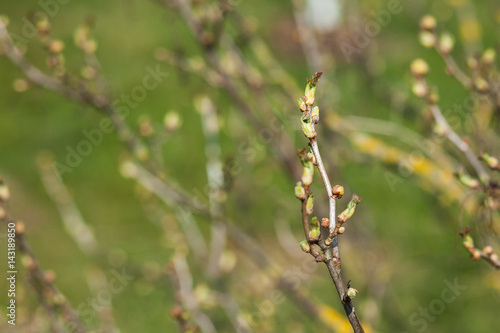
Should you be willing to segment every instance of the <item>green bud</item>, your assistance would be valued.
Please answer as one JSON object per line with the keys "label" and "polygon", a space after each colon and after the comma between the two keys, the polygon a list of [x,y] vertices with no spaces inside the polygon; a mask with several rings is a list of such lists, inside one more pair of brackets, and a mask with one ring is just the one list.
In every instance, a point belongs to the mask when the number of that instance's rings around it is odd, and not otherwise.
{"label": "green bud", "polygon": [[305,253],[309,253],[310,251],[310,247],[309,243],[305,240],[304,240],[300,242],[300,246],[303,252],[304,251]]}
{"label": "green bud", "polygon": [[310,122],[309,119],[304,119],[306,118],[302,117],[302,130],[304,134],[307,138],[312,139],[316,137],[316,131],[315,131],[313,123]]}
{"label": "green bud", "polygon": [[313,180],[313,178],[314,168],[310,167],[304,167],[303,170],[303,174],[301,179],[304,186],[309,186],[312,184]]}
{"label": "green bud", "polygon": [[313,163],[311,164],[315,165],[317,164],[315,155],[313,154],[315,153],[309,152],[307,153],[307,157],[310,163]]}
{"label": "green bud", "polygon": [[476,179],[473,178],[467,174],[463,172],[461,172],[457,174],[459,181],[464,185],[472,189],[477,189],[481,187],[480,182]]}
{"label": "green bud", "polygon": [[350,218],[352,217],[355,211],[355,209],[358,203],[361,202],[361,198],[355,194],[354,193],[351,200],[348,204],[348,206],[338,217],[338,221],[344,223]]}
{"label": "green bud", "polygon": [[435,46],[436,44],[436,36],[433,32],[427,31],[421,31],[419,34],[419,40],[420,44],[427,48],[430,48]]}
{"label": "green bud", "polygon": [[313,123],[316,124],[319,122],[319,108],[318,106],[314,106],[311,112],[311,118]]}
{"label": "green bud", "polygon": [[412,87],[412,91],[417,97],[422,98],[426,96],[428,91],[428,90],[425,84],[421,82],[415,82]]}
{"label": "green bud", "polygon": [[305,103],[303,99],[301,98],[300,98],[297,100],[300,110],[304,112],[307,111],[307,108]]}
{"label": "green bud", "polygon": [[313,211],[314,203],[314,196],[311,192],[308,197],[307,199],[306,206],[306,213],[307,215],[311,215]]}
{"label": "green bud", "polygon": [[351,299],[355,298],[359,292],[358,291],[357,289],[350,287],[347,292],[347,296]]}
{"label": "green bud", "polygon": [[306,93],[305,98],[305,104],[310,106],[314,104],[315,100],[315,89],[316,88],[312,89]]}
{"label": "green bud", "polygon": [[318,218],[316,216],[312,218],[310,224],[311,228],[318,229],[319,229],[319,225],[320,226]]}
{"label": "green bud", "polygon": [[309,235],[309,239],[312,241],[317,241],[319,239],[319,235],[320,235],[319,229],[312,229],[311,231],[310,229]]}
{"label": "green bud", "polygon": [[440,38],[439,44],[440,50],[440,51],[445,54],[448,54],[453,50],[455,41],[454,42],[454,38],[451,34],[447,33],[443,33]]}
{"label": "green bud", "polygon": [[492,65],[494,62],[496,57],[496,53],[494,49],[487,49],[483,54],[481,60],[484,64],[488,65]]}
{"label": "green bud", "polygon": [[433,16],[429,15],[426,15],[422,17],[420,21],[420,29],[424,30],[428,30],[430,31],[435,29],[437,24],[436,20]]}
{"label": "green bud", "polygon": [[415,59],[411,64],[410,68],[412,73],[415,77],[421,77],[426,75],[429,71],[429,67],[427,63],[422,59],[418,58],[420,59]]}
{"label": "green bud", "polygon": [[474,244],[473,240],[471,236],[467,234],[467,235],[464,236],[463,244],[465,248],[469,249],[470,248],[474,248]]}
{"label": "green bud", "polygon": [[498,159],[485,153],[480,156],[488,166],[490,168],[494,170],[500,170],[500,163]]}
{"label": "green bud", "polygon": [[302,201],[306,199],[305,191],[304,187],[303,187],[301,182],[297,182],[295,188],[295,196]]}

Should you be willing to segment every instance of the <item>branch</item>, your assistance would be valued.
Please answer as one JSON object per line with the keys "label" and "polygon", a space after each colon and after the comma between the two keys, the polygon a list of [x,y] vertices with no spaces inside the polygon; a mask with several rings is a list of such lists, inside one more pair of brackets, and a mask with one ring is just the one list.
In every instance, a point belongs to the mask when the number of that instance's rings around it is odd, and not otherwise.
{"label": "branch", "polygon": [[482,250],[475,248],[473,239],[470,235],[471,228],[467,227],[462,231],[458,233],[463,239],[463,245],[471,255],[471,259],[476,260],[483,259],[495,268],[500,270],[500,260],[499,256],[495,252],[492,246],[485,246]]}
{"label": "branch", "polygon": [[[302,202],[302,217],[306,241],[302,242],[301,246],[304,251],[314,256],[316,260],[325,262],[337,291],[345,312],[355,333],[364,332],[351,301],[357,292],[354,288],[346,287],[343,281],[341,273],[341,262],[337,236],[340,233],[336,223],[336,199],[341,198],[344,192],[343,187],[338,185],[332,187],[318,147],[315,125],[319,122],[319,108],[314,106],[316,86],[322,73],[318,71],[308,82],[304,96],[298,100],[299,106],[303,114],[301,119],[303,133],[309,140],[309,145],[312,153],[306,153],[305,149],[299,151],[299,156],[304,167],[302,178],[302,182],[298,182],[295,191],[296,195]],[[318,219],[314,216],[309,224],[308,215],[312,214],[314,202],[314,198],[310,192],[310,186],[313,180],[312,165],[316,165],[322,179],[329,201],[329,219],[322,219],[321,226],[329,231],[329,236],[324,242],[321,238]],[[354,212],[354,208],[358,201],[352,207],[350,202],[348,210],[339,215],[339,223],[343,224]],[[322,254],[318,252],[317,246],[322,250]]]}
{"label": "branch", "polygon": [[[11,216],[8,209],[8,202],[10,198],[9,188],[0,177],[0,217],[6,224],[15,223],[15,238],[16,246],[27,258],[22,261],[26,269],[29,280],[38,297],[40,302],[47,312],[53,328],[56,332],[62,332],[66,331],[57,320],[57,313],[62,312],[61,319],[68,327],[72,327],[72,332],[81,333],[87,332],[83,324],[80,320],[77,313],[71,306],[62,293],[55,287],[54,283],[55,275],[44,272],[29,245],[24,234],[25,230],[25,226],[23,222],[14,220]],[[16,262],[20,262],[20,258]]]}
{"label": "branch", "polygon": [[456,146],[464,155],[474,169],[481,181],[486,184],[490,181],[490,176],[482,166],[476,156],[471,150],[468,143],[463,140],[451,127],[442,113],[436,102],[438,98],[436,94],[431,90],[426,81],[425,78],[429,70],[427,63],[421,59],[416,59],[411,65],[412,74],[417,78],[417,82],[414,87],[414,91],[418,97],[423,98],[427,103],[438,126],[440,133],[446,136],[450,142]]}

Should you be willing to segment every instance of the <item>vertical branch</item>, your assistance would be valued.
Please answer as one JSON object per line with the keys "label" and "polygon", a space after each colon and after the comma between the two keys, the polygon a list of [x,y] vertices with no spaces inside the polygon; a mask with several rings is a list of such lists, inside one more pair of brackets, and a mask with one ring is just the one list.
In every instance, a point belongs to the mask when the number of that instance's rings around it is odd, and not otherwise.
{"label": "vertical branch", "polygon": [[183,303],[191,314],[198,325],[204,333],[215,333],[216,329],[208,316],[199,309],[199,304],[193,292],[193,283],[191,274],[185,257],[179,254],[176,254],[173,259],[173,267],[177,276],[178,276],[180,297],[181,297]]}
{"label": "vertical branch", "polygon": [[[302,242],[301,246],[304,251],[314,256],[318,262],[322,261],[326,264],[346,314],[352,327],[356,333],[364,332],[351,300],[357,295],[357,290],[345,285],[342,278],[340,253],[337,239],[337,235],[343,233],[345,229],[337,227],[343,224],[353,215],[356,204],[361,200],[355,194],[346,210],[338,216],[338,223],[336,223],[336,199],[341,198],[344,192],[343,187],[338,185],[332,188],[329,178],[320,153],[316,137],[317,137],[315,126],[319,121],[319,108],[314,106],[316,86],[323,72],[317,72],[308,82],[304,96],[298,100],[299,107],[302,112],[301,120],[303,133],[309,140],[309,145],[312,152],[308,154],[303,150],[298,152],[304,167],[302,178],[302,182],[297,183],[295,194],[302,202],[302,216],[306,241]],[[310,164],[316,165],[323,182],[329,202],[329,218],[322,219],[321,226],[328,230],[329,236],[324,241],[320,232],[318,219],[314,216],[309,223],[308,215],[312,214],[315,199],[310,191],[310,186],[313,180],[313,172]],[[318,247],[323,251],[319,253]]]}
{"label": "vertical branch", "polygon": [[222,202],[224,195],[222,187],[224,182],[223,167],[221,160],[221,150],[218,137],[219,127],[216,110],[214,106],[208,97],[204,96],[198,101],[197,106],[201,117],[205,142],[206,168],[209,190],[209,199],[210,213],[212,216],[213,222],[211,226],[211,247],[209,257],[207,270],[210,277],[215,278],[220,274],[219,269],[219,260],[225,248],[227,235],[227,229],[224,223],[219,220],[223,209]]}
{"label": "vertical branch", "polygon": [[[64,332],[70,328],[72,332],[81,333],[87,332],[83,324],[80,320],[77,313],[68,302],[63,294],[58,290],[54,284],[55,275],[44,272],[29,245],[24,234],[25,230],[25,226],[23,222],[14,220],[8,210],[8,202],[10,199],[10,193],[8,187],[0,177],[0,219],[7,223],[15,223],[15,238],[16,246],[26,257],[23,261],[30,282],[38,297],[40,302],[47,312],[54,332]],[[63,326],[60,321],[64,322]]]}

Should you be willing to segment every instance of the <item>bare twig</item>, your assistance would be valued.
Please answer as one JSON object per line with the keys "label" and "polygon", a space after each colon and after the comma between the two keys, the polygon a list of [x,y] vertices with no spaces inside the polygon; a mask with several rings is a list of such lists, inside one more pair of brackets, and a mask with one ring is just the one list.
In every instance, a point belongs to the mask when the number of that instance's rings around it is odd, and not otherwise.
{"label": "bare twig", "polygon": [[467,227],[462,231],[458,233],[463,239],[463,245],[471,255],[472,260],[476,260],[483,259],[492,266],[497,269],[500,269],[500,259],[498,255],[494,250],[492,246],[485,246],[482,250],[478,249],[474,246],[474,242],[470,234],[471,229]]}
{"label": "bare twig", "polygon": [[426,101],[438,126],[440,132],[453,144],[462,152],[473,168],[478,176],[484,184],[488,183],[490,176],[482,166],[476,156],[471,150],[468,143],[463,140],[451,127],[439,108],[436,103],[437,97],[428,85],[426,81],[425,76],[429,70],[427,63],[421,59],[417,59],[411,64],[412,73],[417,80],[417,82],[414,89],[418,95]]}
{"label": "bare twig", "polygon": [[210,214],[212,215],[211,234],[211,246],[207,269],[209,277],[216,278],[220,274],[219,267],[219,261],[226,245],[227,229],[224,223],[219,220],[222,215],[224,196],[222,187],[224,182],[223,167],[221,160],[221,150],[218,137],[219,125],[215,108],[209,98],[205,96],[199,100],[198,107],[202,120],[203,132],[205,139],[206,170],[208,181]]}
{"label": "bare twig", "polygon": [[[343,187],[337,185],[333,189],[331,184],[318,147],[315,125],[319,122],[319,108],[314,106],[316,86],[322,72],[317,72],[309,81],[304,95],[299,101],[299,106],[303,114],[301,119],[303,133],[309,140],[309,144],[314,157],[306,154],[305,150],[298,152],[304,166],[302,180],[304,186],[299,182],[296,188],[296,195],[302,202],[302,217],[307,244],[301,245],[304,251],[310,253],[319,261],[325,262],[347,316],[355,333],[364,332],[351,300],[350,290],[355,290],[344,284],[341,273],[341,261],[337,238],[338,232],[336,225],[336,199],[342,197],[344,191]],[[317,218],[313,218],[311,225],[313,229],[309,228],[308,215],[312,214],[314,200],[310,191],[310,186],[312,182],[312,175],[311,164],[316,165],[326,190],[329,201],[329,219],[323,219],[321,226],[328,229],[329,236],[325,241],[321,240]],[[344,223],[354,212],[354,208],[350,207],[352,211],[347,210],[338,217]],[[316,248],[317,243],[324,254],[320,254]]]}
{"label": "bare twig", "polygon": [[199,304],[193,292],[193,284],[192,277],[187,264],[185,257],[179,254],[176,254],[173,259],[173,266],[179,282],[179,290],[182,301],[188,310],[193,316],[194,319],[204,333],[215,333],[216,330],[210,318],[199,309]]}
{"label": "bare twig", "polygon": [[[67,328],[76,333],[82,333],[87,332],[83,324],[80,320],[77,313],[68,302],[65,297],[55,286],[53,281],[56,277],[52,274],[47,274],[42,269],[39,263],[28,244],[24,234],[25,230],[25,226],[23,222],[14,220],[11,216],[8,209],[8,203],[10,196],[8,188],[2,179],[0,179],[0,217],[6,224],[11,223],[15,224],[15,233],[16,247],[27,256],[23,263],[25,265],[27,275],[32,287],[37,294],[40,302],[47,312],[53,329],[57,332],[65,332]],[[60,319],[64,324],[65,329],[59,321]],[[63,313],[59,318],[58,312]]]}

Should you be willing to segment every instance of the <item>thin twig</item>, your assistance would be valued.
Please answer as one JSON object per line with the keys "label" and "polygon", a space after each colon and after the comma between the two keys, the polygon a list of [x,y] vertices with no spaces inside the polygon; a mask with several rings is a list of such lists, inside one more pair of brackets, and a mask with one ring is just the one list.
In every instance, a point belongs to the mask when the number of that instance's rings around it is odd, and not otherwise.
{"label": "thin twig", "polygon": [[[68,326],[72,328],[73,332],[80,333],[87,332],[83,324],[80,320],[77,313],[68,302],[65,297],[56,287],[53,283],[53,279],[46,276],[28,243],[24,234],[25,225],[21,221],[17,221],[12,218],[8,209],[8,200],[10,199],[3,196],[0,199],[0,208],[2,211],[2,215],[0,219],[3,219],[5,223],[15,223],[15,236],[16,246],[21,252],[25,254],[27,258],[24,262],[29,280],[34,290],[35,290],[42,305],[46,310],[50,319],[52,327],[56,332],[63,331],[57,317],[57,313],[62,312],[61,320]],[[0,185],[4,194],[7,186],[0,178]]]}

